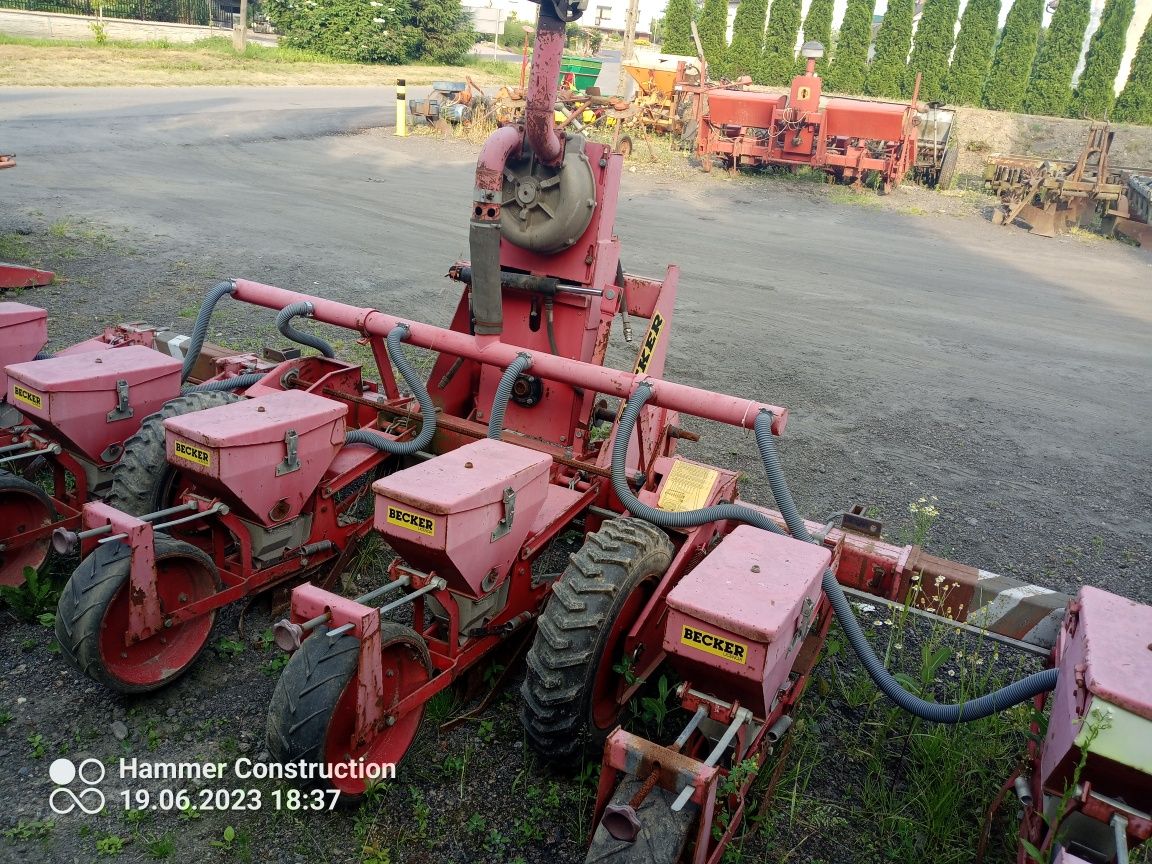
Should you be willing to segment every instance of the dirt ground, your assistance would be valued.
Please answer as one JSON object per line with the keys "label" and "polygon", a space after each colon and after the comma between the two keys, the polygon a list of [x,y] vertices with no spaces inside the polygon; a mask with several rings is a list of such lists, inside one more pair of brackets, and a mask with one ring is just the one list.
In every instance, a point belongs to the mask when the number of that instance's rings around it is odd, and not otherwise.
{"label": "dirt ground", "polygon": [[[801,510],[819,518],[859,502],[873,506],[895,539],[910,537],[909,503],[934,494],[942,514],[927,543],[933,552],[1067,592],[1089,583],[1151,602],[1152,511],[1146,467],[1152,454],[1152,255],[1079,235],[1050,241],[988,224],[982,198],[903,189],[885,199],[795,180],[684,172],[668,177],[639,165],[625,175],[616,222],[628,271],[659,275],[672,260],[683,268],[667,374],[684,383],[788,405],[794,413],[780,451]],[[90,335],[107,322],[139,318],[187,332],[203,292],[219,276],[238,275],[446,325],[457,294],[443,273],[465,251],[475,147],[423,137],[399,140],[380,130],[334,135],[306,119],[326,110],[320,91],[314,103],[299,102],[297,119],[194,136],[160,110],[125,121],[121,108],[90,95],[68,115],[69,133],[33,116],[12,124],[22,162],[5,176],[0,255],[55,267],[59,283],[18,297],[48,307],[53,348]],[[436,723],[463,709],[464,697],[435,704],[402,778],[369,807],[349,813],[157,811],[129,817],[116,797],[125,786],[106,781],[110,805],[100,816],[51,815],[47,766],[56,757],[180,761],[263,759],[264,716],[277,671],[277,653],[262,637],[273,618],[265,602],[221,614],[208,653],[189,676],[160,694],[131,699],[111,696],[64,666],[43,626],[0,621],[0,832],[0,859],[27,862],[147,861],[392,862],[581,862],[595,766],[574,774],[552,774],[532,757],[517,724],[515,675],[490,708],[448,733],[435,732]],[[746,862],[880,861],[881,852],[853,848],[842,821],[809,821],[749,845]],[[751,500],[769,500],[749,435],[690,423],[707,435],[688,455],[747,472],[744,491]],[[210,338],[255,348],[271,331],[271,317],[222,302]],[[821,808],[850,808],[854,792],[833,751],[822,755]],[[815,728],[826,736],[860,718],[834,694]],[[178,108],[184,119],[220,106],[206,100]],[[617,346],[611,359],[627,363],[628,351]]]}

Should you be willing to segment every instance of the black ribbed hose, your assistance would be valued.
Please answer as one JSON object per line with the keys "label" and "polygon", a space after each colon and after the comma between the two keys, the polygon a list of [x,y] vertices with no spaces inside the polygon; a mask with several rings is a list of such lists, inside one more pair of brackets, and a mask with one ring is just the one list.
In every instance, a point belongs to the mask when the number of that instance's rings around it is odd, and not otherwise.
{"label": "black ribbed hose", "polygon": [[181,393],[185,394],[201,392],[224,392],[247,388],[257,383],[263,378],[265,373],[246,373],[226,379],[211,380],[198,385],[182,387]]}
{"label": "black ribbed hose", "polygon": [[[846,596],[830,568],[822,576],[822,587],[850,644],[878,688],[901,708],[926,721],[953,724],[981,719],[1055,688],[1059,670],[1051,669],[1036,673],[978,698],[955,704],[943,704],[926,701],[905,690],[886,669],[867,640]],[[691,511],[672,512],[660,510],[640,502],[629,488],[626,477],[626,459],[629,440],[642,408],[654,392],[650,383],[642,382],[627,403],[613,442],[612,459],[612,485],[620,501],[632,514],[663,527],[687,528],[722,519],[738,521],[781,534],[777,525],[759,511],[733,504],[722,504]],[[758,446],[777,505],[793,537],[808,542],[814,542],[797,510],[783,475],[771,430],[772,414],[765,410],[759,414],[754,425]]]}
{"label": "black ribbed hose", "polygon": [[210,290],[202,302],[197,315],[190,338],[189,346],[184,358],[181,377],[181,383],[187,381],[201,352],[216,303],[224,296],[235,293],[235,283],[229,279],[219,283]]}
{"label": "black ribbed hose", "polygon": [[299,344],[314,348],[327,358],[335,358],[335,352],[331,345],[320,337],[296,329],[290,324],[293,318],[311,316],[314,310],[314,305],[306,301],[301,301],[287,305],[281,310],[276,319],[276,325],[279,331],[287,338]]}
{"label": "black ribbed hose", "polygon": [[409,333],[409,327],[404,324],[399,324],[386,335],[386,347],[389,358],[419,402],[422,422],[421,431],[415,438],[407,441],[394,441],[367,430],[354,430],[347,432],[345,440],[347,444],[364,444],[394,455],[411,455],[423,449],[431,442],[436,430],[436,412],[435,407],[424,383],[404,353],[402,343]]}
{"label": "black ribbed hose", "polygon": [[517,378],[532,365],[531,356],[521,351],[506,369],[500,380],[493,400],[488,427],[487,437],[491,439],[500,440],[503,430],[504,416]]}

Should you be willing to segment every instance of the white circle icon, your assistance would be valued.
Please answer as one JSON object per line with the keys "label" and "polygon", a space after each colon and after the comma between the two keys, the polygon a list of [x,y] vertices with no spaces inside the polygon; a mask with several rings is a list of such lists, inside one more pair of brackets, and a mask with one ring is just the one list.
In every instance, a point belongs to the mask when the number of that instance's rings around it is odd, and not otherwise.
{"label": "white circle icon", "polygon": [[71,783],[75,778],[77,773],[76,767],[72,761],[66,758],[58,758],[51,763],[49,770],[49,776],[53,783],[60,786],[65,786]]}
{"label": "white circle icon", "polygon": [[[96,785],[104,781],[106,773],[106,769],[104,765],[100,760],[93,758],[89,758],[82,761],[78,767],[77,772],[82,782],[89,785]],[[90,777],[86,775],[86,769],[92,768],[91,772],[94,776]]]}

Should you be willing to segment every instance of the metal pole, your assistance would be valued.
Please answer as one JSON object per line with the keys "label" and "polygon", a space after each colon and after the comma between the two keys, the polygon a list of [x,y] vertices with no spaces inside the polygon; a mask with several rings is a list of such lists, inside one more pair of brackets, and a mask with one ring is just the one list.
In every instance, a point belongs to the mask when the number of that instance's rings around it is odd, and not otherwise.
{"label": "metal pole", "polygon": [[[716,765],[720,758],[726,750],[739,729],[751,716],[747,709],[740,708],[725,732],[703,764],[708,767]],[[691,798],[697,788],[692,784],[687,784],[671,806],[672,813],[681,811]]]}
{"label": "metal pole", "polygon": [[396,135],[400,137],[406,137],[408,133],[406,121],[407,108],[406,89],[406,80],[401,78],[396,80]]}

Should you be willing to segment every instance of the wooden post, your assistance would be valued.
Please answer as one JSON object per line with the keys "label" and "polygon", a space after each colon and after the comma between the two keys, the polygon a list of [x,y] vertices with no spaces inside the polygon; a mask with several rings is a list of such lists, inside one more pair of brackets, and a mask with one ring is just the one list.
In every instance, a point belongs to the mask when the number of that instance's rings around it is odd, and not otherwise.
{"label": "wooden post", "polygon": [[632,59],[635,37],[637,26],[639,0],[629,0],[625,23],[624,40],[621,57],[616,96],[624,97],[626,84],[629,78],[624,68],[624,64]]}
{"label": "wooden post", "polygon": [[246,37],[248,10],[248,0],[240,0],[240,21],[237,27],[234,23],[233,36],[233,45],[235,50],[242,53],[246,47]]}

